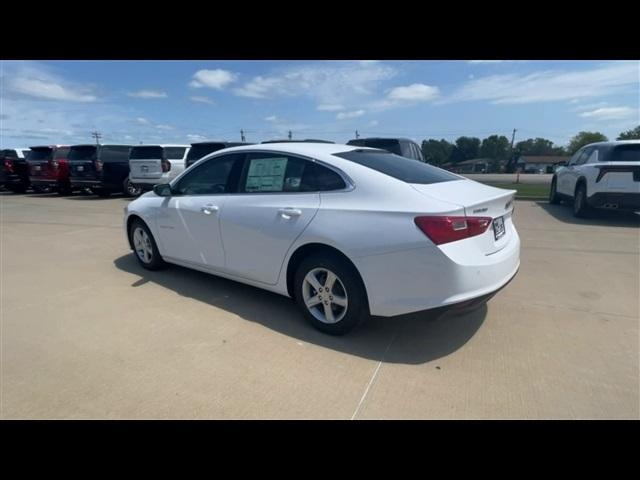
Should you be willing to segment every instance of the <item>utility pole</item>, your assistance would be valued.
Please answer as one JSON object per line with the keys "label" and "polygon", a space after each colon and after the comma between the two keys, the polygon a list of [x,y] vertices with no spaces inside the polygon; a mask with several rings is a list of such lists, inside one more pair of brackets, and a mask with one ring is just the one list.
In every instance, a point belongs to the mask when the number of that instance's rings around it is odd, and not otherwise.
{"label": "utility pole", "polygon": [[96,145],[99,145],[99,140],[101,139],[102,135],[96,130],[94,130],[91,134],[92,137],[95,138],[96,142]]}
{"label": "utility pole", "polygon": [[291,140],[292,138],[292,132],[290,129],[288,132],[288,139]]}
{"label": "utility pole", "polygon": [[241,142],[245,142],[245,137],[243,129],[240,130],[241,138]]}
{"label": "utility pole", "polygon": [[359,133],[357,129],[355,132],[355,136],[357,140],[359,137]]}
{"label": "utility pole", "polygon": [[510,149],[510,158],[507,165],[506,169],[506,173],[512,173],[511,170],[516,168],[513,165],[513,164],[515,160],[514,155],[514,144],[515,136],[517,129],[514,128],[512,134],[511,144]]}

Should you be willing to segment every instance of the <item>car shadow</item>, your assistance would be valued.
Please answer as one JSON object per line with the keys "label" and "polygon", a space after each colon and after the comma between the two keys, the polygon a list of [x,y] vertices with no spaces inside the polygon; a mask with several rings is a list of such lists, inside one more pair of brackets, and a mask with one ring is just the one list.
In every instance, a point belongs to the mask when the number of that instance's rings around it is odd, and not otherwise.
{"label": "car shadow", "polygon": [[596,209],[591,211],[587,218],[578,218],[573,215],[573,211],[571,206],[564,203],[554,205],[544,201],[537,201],[537,205],[558,220],[567,223],[579,225],[594,225],[603,226],[626,227],[640,226],[640,215],[634,212]]}
{"label": "car shadow", "polygon": [[389,318],[373,317],[357,329],[342,337],[331,336],[320,332],[307,323],[291,299],[271,292],[197,271],[172,265],[165,271],[148,271],[140,266],[133,255],[129,254],[116,259],[114,263],[118,269],[140,277],[130,285],[134,289],[148,282],[152,282],[184,296],[222,309],[239,317],[245,321],[255,322],[265,327],[301,341],[349,354],[377,361],[406,364],[420,364],[441,358],[464,346],[480,327],[486,317],[487,307],[483,306],[472,312],[461,315],[445,313],[441,309]]}

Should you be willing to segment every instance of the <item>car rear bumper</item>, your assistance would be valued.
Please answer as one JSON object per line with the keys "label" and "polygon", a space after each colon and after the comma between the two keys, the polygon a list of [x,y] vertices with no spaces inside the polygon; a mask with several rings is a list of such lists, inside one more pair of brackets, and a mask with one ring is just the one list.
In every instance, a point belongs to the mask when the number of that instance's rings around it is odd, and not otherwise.
{"label": "car rear bumper", "polygon": [[137,186],[144,187],[142,186],[148,185],[150,190],[155,184],[162,184],[170,182],[174,177],[170,176],[169,172],[165,172],[162,176],[154,178],[137,177],[130,175],[129,179],[131,183]]}
{"label": "car rear bumper", "polygon": [[46,187],[55,187],[59,186],[60,182],[59,183],[57,179],[53,178],[31,177],[30,178],[30,182],[33,186]]}
{"label": "car rear bumper", "polygon": [[627,192],[598,192],[587,198],[587,203],[591,206],[597,208],[604,208],[608,207],[623,210],[640,210],[640,193]]}
{"label": "car rear bumper", "polygon": [[354,260],[366,286],[371,314],[379,316],[394,316],[442,307],[465,306],[464,302],[490,297],[507,284],[516,275],[520,265],[520,240],[514,228],[511,237],[507,245],[498,252],[484,257],[474,264],[465,264],[454,261],[439,248],[435,246],[356,258]]}
{"label": "car rear bumper", "polygon": [[6,186],[17,185],[24,185],[29,183],[29,179],[27,177],[17,174],[9,174],[2,172],[0,175],[0,185]]}

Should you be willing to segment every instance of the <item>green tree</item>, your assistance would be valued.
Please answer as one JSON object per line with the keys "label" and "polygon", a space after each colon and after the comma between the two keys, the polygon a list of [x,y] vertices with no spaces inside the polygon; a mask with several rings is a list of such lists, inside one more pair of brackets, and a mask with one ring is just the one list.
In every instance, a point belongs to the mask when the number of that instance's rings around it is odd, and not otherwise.
{"label": "green tree", "polygon": [[586,145],[592,143],[604,141],[607,141],[608,139],[605,135],[599,132],[591,132],[581,131],[571,139],[569,144],[567,148],[569,155],[573,155],[577,150]]}
{"label": "green tree", "polygon": [[441,165],[449,161],[454,145],[444,139],[439,140],[431,139],[422,141],[422,151],[426,162],[435,165]]}
{"label": "green tree", "polygon": [[468,159],[477,158],[479,154],[481,142],[479,138],[462,136],[457,139],[451,155],[452,162],[457,163]]}
{"label": "green tree", "polygon": [[501,160],[506,159],[509,153],[510,143],[506,136],[491,135],[483,140],[480,149],[480,156],[487,158]]}
{"label": "green tree", "polygon": [[534,139],[530,138],[516,143],[514,149],[517,155],[531,155],[535,156],[548,155],[561,155],[565,154],[563,147],[556,147],[551,140],[538,137]]}
{"label": "green tree", "polygon": [[640,139],[640,125],[635,128],[624,132],[621,132],[617,138],[617,140],[623,140]]}

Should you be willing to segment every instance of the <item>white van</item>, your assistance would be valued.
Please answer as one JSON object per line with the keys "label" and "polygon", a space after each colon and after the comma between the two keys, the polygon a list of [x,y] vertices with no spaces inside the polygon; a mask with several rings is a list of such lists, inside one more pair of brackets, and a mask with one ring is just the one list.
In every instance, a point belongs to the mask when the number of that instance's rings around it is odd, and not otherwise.
{"label": "white van", "polygon": [[167,183],[180,174],[185,168],[185,163],[187,155],[190,149],[190,145],[173,145],[163,144],[161,145],[139,145],[132,147],[129,158],[130,173],[129,176],[130,184],[128,189],[130,194],[135,195],[143,191],[151,190],[155,184]]}

